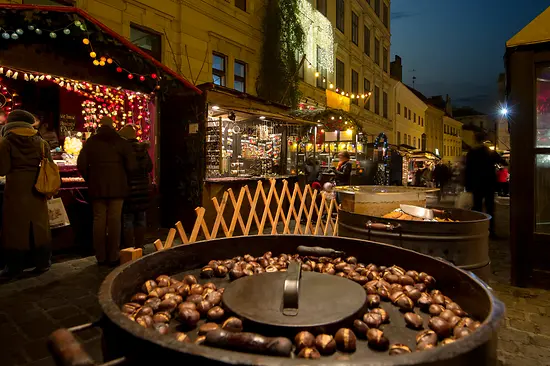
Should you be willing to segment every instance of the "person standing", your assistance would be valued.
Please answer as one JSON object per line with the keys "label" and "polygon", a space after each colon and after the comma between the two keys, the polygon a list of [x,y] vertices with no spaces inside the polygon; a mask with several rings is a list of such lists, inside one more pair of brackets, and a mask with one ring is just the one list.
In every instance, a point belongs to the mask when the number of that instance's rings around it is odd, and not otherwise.
{"label": "person standing", "polygon": [[508,196],[508,186],[509,174],[508,170],[505,166],[501,166],[497,172],[497,181],[499,186],[498,189],[499,196],[505,197]]}
{"label": "person standing", "polygon": [[306,174],[306,184],[311,184],[319,180],[318,179],[320,168],[319,161],[318,161],[312,156],[311,156],[306,159],[305,166],[304,166]]}
{"label": "person standing", "polygon": [[338,154],[339,162],[337,167],[334,171],[336,184],[338,186],[345,186],[350,185],[351,181],[352,164],[350,161],[350,155],[347,151],[343,151]]}
{"label": "person standing", "polygon": [[115,129],[113,120],[109,117],[104,117],[99,122],[100,126],[96,134],[88,139],[80,152],[77,163],[78,170],[87,183],[89,195],[92,202],[93,214],[93,240],[96,257],[99,265],[114,265],[119,259],[121,232],[121,223],[123,203],[129,192],[128,181],[128,173],[134,171],[136,164],[131,145],[119,135]]}
{"label": "person standing", "polygon": [[145,242],[145,234],[147,225],[146,216],[146,212],[149,207],[149,176],[153,169],[153,164],[148,152],[149,144],[145,142],[139,142],[137,139],[136,131],[133,125],[129,124],[120,130],[119,134],[126,139],[132,148],[137,163],[136,170],[129,172],[128,183],[129,181],[129,196],[125,199],[123,209],[123,234],[125,247],[133,247],[143,249]]}
{"label": "person standing", "polygon": [[471,192],[473,196],[473,210],[481,212],[485,203],[486,213],[491,216],[490,227],[490,232],[491,236],[495,236],[495,222],[494,218],[495,198],[495,194],[497,182],[496,177],[496,165],[499,161],[497,154],[484,145],[485,133],[476,133],[475,138],[477,146],[473,147],[466,155],[465,174],[464,178],[465,188],[467,192]]}
{"label": "person standing", "polygon": [[47,201],[45,196],[36,191],[35,186],[42,158],[45,157],[52,161],[48,144],[37,135],[37,131],[33,128],[34,118],[32,114],[23,110],[14,110],[8,116],[7,123],[2,130],[2,137],[0,141],[0,176],[6,176],[3,210],[2,248],[5,256],[6,266],[1,272],[1,277],[15,277],[21,274],[25,267],[25,257],[27,253],[31,252],[34,262],[36,272],[40,273],[49,270],[51,263],[51,237]]}

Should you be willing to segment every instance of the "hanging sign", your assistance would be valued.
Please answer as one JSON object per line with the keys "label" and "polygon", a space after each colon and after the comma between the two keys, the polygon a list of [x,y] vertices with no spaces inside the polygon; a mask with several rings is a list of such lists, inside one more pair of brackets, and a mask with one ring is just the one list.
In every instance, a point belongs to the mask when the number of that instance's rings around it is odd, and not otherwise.
{"label": "hanging sign", "polygon": [[350,112],[350,98],[335,92],[327,89],[326,91],[327,103],[327,107],[335,109],[339,109]]}
{"label": "hanging sign", "polygon": [[59,124],[61,137],[65,137],[70,135],[71,132],[75,130],[76,124],[76,116],[74,115],[65,114],[61,114]]}

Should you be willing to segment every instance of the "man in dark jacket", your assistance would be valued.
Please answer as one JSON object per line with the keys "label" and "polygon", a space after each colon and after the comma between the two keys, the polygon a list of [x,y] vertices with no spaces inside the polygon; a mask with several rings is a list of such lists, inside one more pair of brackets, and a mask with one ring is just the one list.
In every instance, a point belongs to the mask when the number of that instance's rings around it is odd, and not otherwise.
{"label": "man in dark jacket", "polygon": [[473,210],[482,212],[484,200],[487,214],[491,215],[490,228],[491,235],[495,236],[494,227],[494,215],[496,183],[496,169],[495,165],[499,162],[498,154],[491,150],[483,144],[486,136],[482,133],[477,133],[475,137],[477,145],[469,151],[466,157],[465,172],[465,185],[466,191],[473,193]]}
{"label": "man in dark jacket", "polygon": [[337,168],[333,170],[335,174],[335,180],[337,186],[345,186],[350,185],[352,168],[352,164],[350,161],[350,155],[347,151],[343,151],[338,154],[339,162]]}
{"label": "man in dark jacket", "polygon": [[124,201],[123,214],[123,234],[125,247],[143,248],[145,239],[146,226],[146,212],[149,207],[149,175],[153,168],[153,164],[148,152],[149,144],[144,142],[138,142],[134,126],[130,124],[120,130],[119,134],[128,141],[135,155],[137,164],[137,169],[129,173],[129,185],[130,190],[129,195]]}
{"label": "man in dark jacket", "polygon": [[136,163],[131,146],[115,131],[113,119],[104,116],[100,121],[100,127],[95,135],[89,138],[82,149],[78,158],[78,170],[87,183],[89,196],[92,201],[93,211],[93,241],[98,264],[114,264],[118,261],[120,247],[122,210],[124,199],[128,194],[128,173],[135,170]]}
{"label": "man in dark jacket", "polygon": [[3,127],[0,142],[0,176],[6,176],[6,183],[4,195],[3,218],[2,245],[7,266],[1,273],[2,277],[16,276],[22,272],[25,266],[25,254],[31,252],[34,258],[35,272],[46,272],[50,266],[50,248],[51,240],[47,201],[45,196],[38,193],[34,187],[43,155],[51,160],[50,152],[46,142],[37,136],[37,132],[32,126],[34,119],[33,115],[26,111],[20,110],[14,110],[8,115],[7,124]]}

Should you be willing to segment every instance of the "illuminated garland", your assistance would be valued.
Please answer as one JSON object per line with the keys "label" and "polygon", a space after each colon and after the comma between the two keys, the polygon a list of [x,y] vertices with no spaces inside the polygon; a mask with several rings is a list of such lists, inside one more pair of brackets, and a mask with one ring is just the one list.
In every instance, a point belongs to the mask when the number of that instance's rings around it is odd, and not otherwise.
{"label": "illuminated garland", "polygon": [[[304,50],[307,58],[331,74],[334,72],[334,32],[330,20],[312,6],[308,0],[299,0],[299,12],[298,17],[304,31],[306,40]],[[317,57],[317,46],[321,49],[320,58]]]}
{"label": "illuminated garland", "polygon": [[[3,74],[7,77],[18,80],[21,76],[26,82],[37,82],[41,81],[55,83],[60,87],[81,95],[89,99],[82,103],[82,111],[85,121],[84,127],[89,131],[97,129],[97,123],[102,117],[107,116],[111,117],[117,125],[122,126],[126,124],[134,124],[137,129],[138,139],[149,140],[150,122],[151,115],[148,106],[151,100],[150,96],[144,93],[127,90],[120,87],[115,88],[72,79],[18,69],[0,66],[0,75]],[[8,106],[7,111],[13,109]],[[2,92],[6,91],[2,86]]]}
{"label": "illuminated garland", "polygon": [[382,145],[383,163],[379,167],[375,177],[375,185],[389,185],[389,181],[390,177],[389,170],[390,157],[389,150],[388,139],[385,133],[380,133],[376,138],[374,142],[374,154],[377,154],[382,139],[383,140]]}
{"label": "illuminated garland", "polygon": [[[89,56],[93,59],[92,62],[94,66],[101,66],[112,65],[116,66],[116,71],[120,73],[125,72],[127,73],[127,78],[131,80],[137,78],[142,82],[149,78],[156,82],[155,90],[161,89],[159,83],[161,78],[156,73],[144,74],[135,73],[121,66],[121,64],[111,57],[107,55],[99,55],[95,52],[89,37],[89,33],[84,22],[80,20],[76,20],[64,27],[52,30],[48,30],[39,28],[34,25],[28,25],[27,27],[28,31],[34,32],[38,35],[42,35],[44,33],[48,33],[50,38],[56,39],[59,31],[66,35],[70,35],[72,26],[88,33],[88,37],[82,39],[83,44],[89,47]],[[10,30],[0,27],[1,37],[5,40],[18,40],[20,36],[24,36],[25,32],[21,27],[14,30]]]}
{"label": "illuminated garland", "polygon": [[0,110],[5,110],[3,111],[8,112],[20,105],[22,104],[14,99],[19,96],[16,92],[11,90],[1,83],[0,84]]}

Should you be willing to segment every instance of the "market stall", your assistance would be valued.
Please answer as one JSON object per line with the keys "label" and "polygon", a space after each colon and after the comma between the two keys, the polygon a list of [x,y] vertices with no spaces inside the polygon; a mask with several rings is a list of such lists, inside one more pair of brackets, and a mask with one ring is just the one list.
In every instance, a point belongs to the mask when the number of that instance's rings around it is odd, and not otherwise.
{"label": "market stall", "polygon": [[0,63],[0,107],[7,112],[16,109],[24,109],[34,114],[40,123],[38,127],[39,133],[50,145],[54,161],[59,165],[62,178],[62,185],[59,196],[63,200],[72,226],[53,230],[53,250],[76,245],[88,247],[91,236],[91,209],[88,201],[86,185],[76,169],[76,162],[80,151],[87,138],[95,133],[100,119],[105,116],[113,118],[117,129],[131,123],[136,128],[139,140],[150,142],[150,152],[156,168],[151,181],[156,184],[160,175],[158,139],[157,141],[159,118],[157,96],[161,93],[169,93],[171,89],[182,85],[196,95],[201,92],[139,48],[91,17],[80,9],[68,7],[46,7],[19,5],[0,5],[0,14],[4,20],[0,28],[0,49],[2,56]]}
{"label": "market stall", "polygon": [[509,112],[504,116],[511,130],[511,149],[514,153],[510,155],[511,176],[510,183],[510,195],[512,202],[510,208],[510,222],[511,232],[510,239],[512,262],[511,276],[513,284],[521,286],[540,285],[546,287],[550,284],[550,262],[546,259],[550,258],[550,194],[550,58],[550,35],[548,31],[548,25],[550,21],[550,8],[548,8],[507,42],[505,58],[506,72],[506,105]]}

